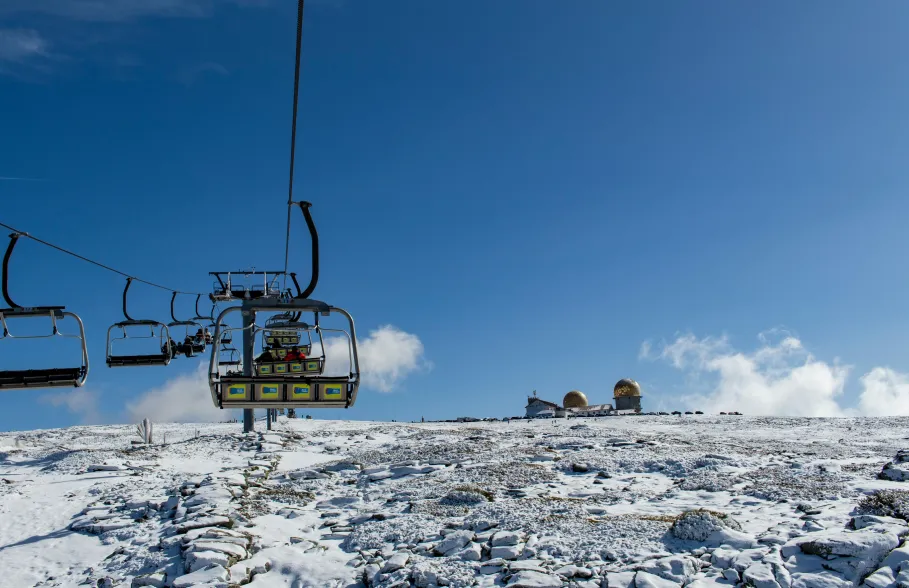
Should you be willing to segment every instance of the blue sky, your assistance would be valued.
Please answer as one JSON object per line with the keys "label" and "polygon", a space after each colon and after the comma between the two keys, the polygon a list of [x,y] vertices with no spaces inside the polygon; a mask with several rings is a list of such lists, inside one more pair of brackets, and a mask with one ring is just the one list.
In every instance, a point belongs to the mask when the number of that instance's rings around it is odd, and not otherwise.
{"label": "blue sky", "polygon": [[[423,354],[375,353],[397,374],[390,393],[363,388],[356,408],[318,416],[398,420],[520,414],[531,389],[554,401],[575,387],[597,402],[609,402],[613,382],[624,376],[643,382],[648,409],[734,406],[775,414],[844,414],[885,402],[909,413],[905,260],[909,141],[906,6],[901,3],[540,2],[309,1],[305,21],[295,196],[310,200],[322,237],[322,277],[315,297],[352,311],[362,338],[385,324],[419,339]],[[0,188],[0,220],[141,277],[184,290],[206,290],[209,270],[282,266],[296,6],[275,0],[11,0],[0,6],[0,177]],[[188,382],[198,362],[182,358],[165,369],[110,370],[104,364],[104,332],[119,317],[122,279],[26,241],[16,254],[12,291],[25,304],[65,304],[85,319],[93,365],[88,387],[76,400],[44,391],[5,392],[0,430],[129,419],[127,408],[152,390]],[[137,286],[130,304],[137,314],[167,318],[169,294]],[[304,275],[310,253],[301,218],[295,217],[291,265]],[[24,365],[44,352],[5,341],[0,359],[4,366]]]}

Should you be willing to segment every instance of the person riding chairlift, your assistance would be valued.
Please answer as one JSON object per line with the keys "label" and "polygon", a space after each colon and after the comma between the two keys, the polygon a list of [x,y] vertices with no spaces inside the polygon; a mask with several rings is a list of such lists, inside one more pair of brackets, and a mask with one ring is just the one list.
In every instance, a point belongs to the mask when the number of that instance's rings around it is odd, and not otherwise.
{"label": "person riding chairlift", "polygon": [[269,349],[265,349],[256,359],[256,363],[272,363],[278,359],[273,355]]}
{"label": "person riding chairlift", "polygon": [[[170,357],[174,357],[178,355],[179,349],[177,345],[173,340],[174,339],[169,339],[168,342],[164,343],[161,348],[162,354],[167,355],[170,355]],[[168,345],[170,349],[170,353],[168,354]]]}
{"label": "person riding chairlift", "polygon": [[290,362],[299,361],[306,359],[306,355],[300,352],[299,348],[294,347],[285,355],[284,361]]}

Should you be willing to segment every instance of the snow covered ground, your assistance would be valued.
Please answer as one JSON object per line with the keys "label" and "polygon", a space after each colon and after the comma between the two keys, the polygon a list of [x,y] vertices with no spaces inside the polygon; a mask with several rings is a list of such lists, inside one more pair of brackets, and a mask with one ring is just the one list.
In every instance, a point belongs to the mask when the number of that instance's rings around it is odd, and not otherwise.
{"label": "snow covered ground", "polygon": [[750,585],[757,588],[909,587],[909,525],[909,419],[797,419],[724,416],[642,417],[500,422],[496,423],[420,424],[280,419],[273,431],[242,435],[240,424],[155,425],[155,445],[136,445],[135,426],[82,427],[0,434],[0,585],[5,586],[332,587],[363,586],[462,586],[658,588]]}

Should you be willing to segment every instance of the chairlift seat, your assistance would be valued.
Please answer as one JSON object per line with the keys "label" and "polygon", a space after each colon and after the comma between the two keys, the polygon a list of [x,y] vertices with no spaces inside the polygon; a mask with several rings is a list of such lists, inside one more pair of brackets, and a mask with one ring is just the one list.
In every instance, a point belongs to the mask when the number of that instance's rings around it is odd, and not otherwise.
{"label": "chairlift seat", "polygon": [[34,307],[8,308],[0,309],[0,314],[9,317],[13,317],[38,316],[47,315],[54,313],[57,318],[62,318],[62,313],[65,309],[65,306],[44,306],[42,307]]}
{"label": "chairlift seat", "polygon": [[0,371],[0,389],[9,389],[33,387],[78,387],[86,374],[86,368],[53,368],[48,369],[14,370]]}
{"label": "chairlift seat", "polygon": [[155,354],[151,355],[134,355],[108,356],[107,363],[110,367],[154,366],[161,365],[167,365],[170,359],[166,354]]}

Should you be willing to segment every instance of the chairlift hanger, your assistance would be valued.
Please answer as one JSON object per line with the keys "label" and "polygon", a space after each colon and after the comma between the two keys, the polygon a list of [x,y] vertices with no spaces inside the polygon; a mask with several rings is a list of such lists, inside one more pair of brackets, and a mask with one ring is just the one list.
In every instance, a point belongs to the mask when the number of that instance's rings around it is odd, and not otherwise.
{"label": "chairlift hanger", "polygon": [[[89,362],[83,322],[75,313],[67,312],[64,306],[23,307],[15,303],[11,298],[8,291],[9,269],[9,262],[16,244],[23,233],[15,232],[10,235],[10,242],[3,259],[2,268],[2,296],[10,308],[0,309],[0,323],[2,330],[0,341],[7,339],[35,339],[59,336],[80,339],[82,354],[81,366],[74,368],[58,368],[23,370],[0,370],[0,390],[8,390],[32,388],[67,387],[82,387],[88,378]],[[50,317],[53,332],[49,335],[13,336],[8,327],[7,319],[33,318],[38,317]],[[66,317],[74,318],[79,327],[79,335],[67,335],[59,331],[57,321]]]}
{"label": "chairlift hanger", "polygon": [[[128,290],[134,278],[128,277],[123,293],[122,301],[122,308],[125,320],[110,326],[107,332],[107,366],[112,367],[132,367],[162,365],[168,365],[173,357],[174,352],[168,326],[161,322],[153,320],[140,320],[134,319],[128,314],[127,305]],[[142,337],[132,337],[151,339],[157,338],[160,342],[159,353],[139,355],[113,355],[113,341],[128,339],[127,328],[145,326],[150,328],[150,335]],[[111,334],[114,329],[120,329],[122,336],[112,338]],[[159,335],[154,335],[157,328]]]}

